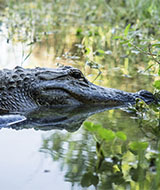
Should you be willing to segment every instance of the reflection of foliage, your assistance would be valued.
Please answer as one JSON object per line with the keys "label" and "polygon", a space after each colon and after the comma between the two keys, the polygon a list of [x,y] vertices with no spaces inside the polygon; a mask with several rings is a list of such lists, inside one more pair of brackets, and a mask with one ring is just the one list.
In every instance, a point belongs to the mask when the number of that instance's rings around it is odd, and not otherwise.
{"label": "reflection of foliage", "polygon": [[[93,146],[92,144],[93,142],[88,141],[88,137],[85,135],[82,137],[84,138],[83,142],[79,141],[75,139],[76,137],[74,137],[69,134],[63,135],[60,133],[55,133],[50,137],[46,139],[44,139],[44,143],[41,149],[41,151],[48,153],[52,156],[53,160],[59,160],[60,163],[61,161],[61,168],[65,170],[65,169],[67,165],[67,171],[65,177],[66,181],[71,181],[73,184],[79,181],[80,181],[82,175],[84,171],[87,171],[87,162],[91,164],[93,168],[93,164],[90,163],[95,163],[95,159],[93,155],[95,154],[89,149]],[[65,149],[62,147],[64,146],[69,151],[65,152]],[[85,159],[86,157],[87,155],[87,160]],[[77,136],[79,139],[78,133]],[[64,157],[65,154],[65,159]]]}
{"label": "reflection of foliage", "polygon": [[95,124],[91,122],[85,122],[84,125],[85,130],[80,135],[77,133],[71,134],[55,133],[51,136],[47,138],[44,138],[43,145],[41,151],[48,154],[52,157],[54,161],[59,161],[61,169],[65,171],[65,180],[72,183],[73,187],[78,185],[85,189],[87,187],[94,186],[100,190],[122,189],[122,190],[127,188],[132,189],[136,189],[136,187],[143,190],[148,189],[158,189],[159,183],[159,178],[160,173],[158,170],[160,166],[160,158],[159,153],[152,150],[150,142],[144,141],[132,141],[127,138],[126,134],[122,131],[115,132],[111,130],[103,128],[101,124]]}
{"label": "reflection of foliage", "polygon": [[135,115],[134,119],[136,119],[139,127],[143,132],[146,136],[152,138],[156,140],[157,139],[160,137],[160,114],[159,110],[158,105],[154,105],[154,104],[149,106],[144,102],[140,100],[137,100],[137,102],[135,106],[132,106],[131,111],[135,113]]}

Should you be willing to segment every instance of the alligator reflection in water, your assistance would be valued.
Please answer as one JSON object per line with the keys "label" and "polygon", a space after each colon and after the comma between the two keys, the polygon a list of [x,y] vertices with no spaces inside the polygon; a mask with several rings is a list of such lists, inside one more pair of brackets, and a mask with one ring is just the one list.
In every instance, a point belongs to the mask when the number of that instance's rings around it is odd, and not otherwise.
{"label": "alligator reflection in water", "polygon": [[82,105],[80,106],[75,106],[51,108],[46,107],[42,107],[31,112],[25,115],[16,114],[6,115],[0,116],[0,128],[10,128],[19,130],[22,129],[33,128],[36,130],[45,130],[60,129],[60,130],[64,129],[72,132],[78,130],[85,119],[94,114],[100,112],[111,109],[119,108],[117,107],[111,107],[86,106]]}

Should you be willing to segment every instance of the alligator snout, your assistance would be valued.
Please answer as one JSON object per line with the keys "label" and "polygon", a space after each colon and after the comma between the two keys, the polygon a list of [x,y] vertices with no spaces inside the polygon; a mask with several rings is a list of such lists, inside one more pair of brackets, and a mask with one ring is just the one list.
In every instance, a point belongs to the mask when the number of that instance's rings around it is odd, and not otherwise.
{"label": "alligator snout", "polygon": [[143,100],[144,102],[149,103],[153,103],[151,102],[157,103],[157,98],[150,92],[146,90],[141,90],[137,92],[138,96],[137,98],[139,98]]}

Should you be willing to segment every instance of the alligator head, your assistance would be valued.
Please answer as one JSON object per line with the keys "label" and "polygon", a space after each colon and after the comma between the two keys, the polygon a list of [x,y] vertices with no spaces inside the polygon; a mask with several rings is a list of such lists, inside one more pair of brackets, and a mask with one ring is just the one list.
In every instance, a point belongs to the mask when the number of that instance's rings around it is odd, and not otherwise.
{"label": "alligator head", "polygon": [[153,94],[149,92],[144,90],[134,93],[126,92],[119,90],[110,88],[106,88],[98,86],[92,83],[87,80],[79,69],[74,68],[70,66],[66,66],[56,69],[45,68],[25,69],[20,67],[10,70],[5,69],[0,72],[0,110],[4,111],[6,110],[10,112],[15,111],[25,111],[36,108],[40,106],[71,106],[85,104],[96,105],[117,106],[130,104],[134,104],[137,98],[143,99],[146,103],[154,102],[154,98]]}

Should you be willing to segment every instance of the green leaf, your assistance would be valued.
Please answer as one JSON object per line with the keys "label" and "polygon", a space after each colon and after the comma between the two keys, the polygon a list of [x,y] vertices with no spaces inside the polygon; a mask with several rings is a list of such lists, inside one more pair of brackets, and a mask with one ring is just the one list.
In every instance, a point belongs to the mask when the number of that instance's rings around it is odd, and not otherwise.
{"label": "green leaf", "polygon": [[87,121],[83,123],[83,124],[88,131],[93,131],[93,123],[91,122]]}
{"label": "green leaf", "polygon": [[81,186],[84,187],[88,187],[93,184],[91,182],[92,173],[90,172],[86,173],[82,176],[81,182]]}
{"label": "green leaf", "polygon": [[80,29],[79,27],[76,32],[76,35],[79,36],[81,35],[82,31],[81,27]]}
{"label": "green leaf", "polygon": [[129,40],[125,40],[121,42],[119,43],[121,44],[125,44],[129,43]]}
{"label": "green leaf", "polygon": [[124,141],[128,140],[127,139],[127,136],[124,134],[126,133],[124,133],[120,131],[116,133],[116,136],[120,139]]}
{"label": "green leaf", "polygon": [[146,150],[148,146],[148,142],[132,142],[131,144],[130,142],[129,148],[130,146],[131,150],[135,151],[139,151]]}
{"label": "green leaf", "polygon": [[156,80],[154,84],[153,85],[156,89],[160,90],[160,80]]}
{"label": "green leaf", "polygon": [[158,43],[152,44],[152,47],[156,47],[160,48],[160,42]]}
{"label": "green leaf", "polygon": [[104,54],[105,53],[104,50],[98,49],[97,51],[100,53]]}
{"label": "green leaf", "polygon": [[78,28],[77,31],[78,32],[82,32],[82,28]]}
{"label": "green leaf", "polygon": [[97,56],[101,56],[105,55],[105,51],[100,49],[98,49],[97,51],[96,49],[95,55]]}
{"label": "green leaf", "polygon": [[99,128],[103,128],[101,124],[93,124],[93,127],[95,131],[99,129]]}
{"label": "green leaf", "polygon": [[102,125],[100,124],[95,124],[89,121],[86,121],[86,123],[85,121],[83,125],[86,127],[84,128],[91,132],[95,132],[96,131],[100,128],[102,128]]}
{"label": "green leaf", "polygon": [[88,187],[92,185],[96,186],[99,182],[99,180],[98,176],[95,175],[90,172],[85,173],[82,177],[81,182],[81,186],[84,187]]}
{"label": "green leaf", "polygon": [[128,43],[128,46],[131,47],[132,47],[132,45],[129,41]]}
{"label": "green leaf", "polygon": [[97,186],[97,185],[99,182],[99,177],[95,175],[92,175],[91,179],[91,183],[95,186]]}
{"label": "green leaf", "polygon": [[91,52],[90,48],[87,48],[86,46],[85,50],[85,54],[89,54]]}
{"label": "green leaf", "polygon": [[119,39],[123,40],[123,37],[121,36],[116,36],[112,39]]}
{"label": "green leaf", "polygon": [[99,128],[98,131],[97,131],[100,137],[107,141],[112,141],[115,137],[115,133],[113,131],[102,128]]}
{"label": "green leaf", "polygon": [[125,29],[124,31],[124,35],[127,36],[129,31],[129,29],[131,25],[132,24],[128,24]]}

